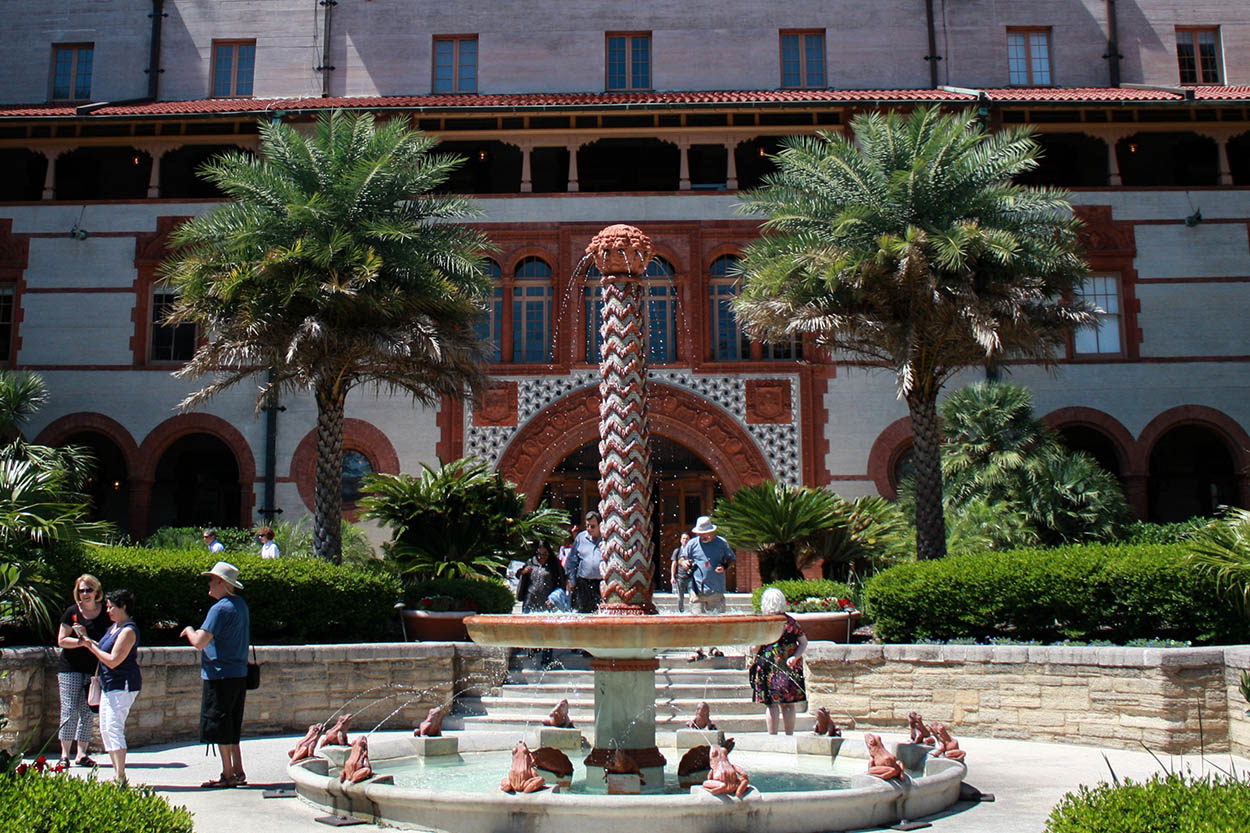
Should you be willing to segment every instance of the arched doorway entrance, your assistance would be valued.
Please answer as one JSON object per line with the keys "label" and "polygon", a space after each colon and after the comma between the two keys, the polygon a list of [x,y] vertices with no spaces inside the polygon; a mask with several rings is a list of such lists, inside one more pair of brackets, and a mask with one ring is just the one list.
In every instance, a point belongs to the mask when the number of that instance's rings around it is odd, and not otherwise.
{"label": "arched doorway entrance", "polygon": [[[703,458],[682,444],[663,436],[652,436],[650,445],[653,477],[652,538],[657,588],[667,590],[671,573],[671,553],[679,542],[681,533],[690,529],[700,515],[710,514],[716,500],[724,496],[724,490],[711,467]],[[557,465],[544,486],[543,496],[548,505],[566,510],[579,523],[587,511],[598,509],[599,455],[597,441],[590,441],[578,448]],[[732,574],[728,586],[734,587]]]}
{"label": "arched doorway entrance", "polygon": [[154,529],[166,526],[209,526],[238,527],[240,523],[240,479],[238,462],[231,448],[221,439],[208,433],[191,433],[178,438],[161,454],[155,469],[149,526]]}
{"label": "arched doorway entrance", "polygon": [[[731,495],[740,488],[775,477],[765,457],[745,428],[718,405],[678,386],[652,381],[648,383],[648,421],[652,443],[654,472],[671,470],[672,478],[659,480],[661,507],[659,519],[664,534],[652,538],[659,541],[665,559],[676,543],[682,523],[688,527],[699,514],[709,514],[718,494]],[[496,468],[527,496],[527,507],[535,508],[551,482],[566,484],[577,480],[577,487],[548,493],[552,504],[580,515],[597,501],[599,400],[597,387],[587,387],[573,392],[534,415],[518,432],[502,453]],[[747,590],[758,580],[753,564],[746,559],[738,567],[737,588]],[[670,501],[662,503],[667,492]]]}
{"label": "arched doorway entrance", "polygon": [[123,533],[130,533],[130,486],[126,457],[120,446],[105,434],[94,431],[82,431],[68,435],[59,445],[84,447],[95,457],[95,469],[84,490],[91,501],[90,519],[111,522]]}
{"label": "arched doorway entrance", "polygon": [[1239,497],[1234,454],[1224,437],[1213,429],[1203,425],[1187,424],[1172,428],[1160,436],[1150,452],[1148,481],[1150,520],[1161,523],[1182,521],[1197,516],[1212,516],[1221,505],[1237,505]]}

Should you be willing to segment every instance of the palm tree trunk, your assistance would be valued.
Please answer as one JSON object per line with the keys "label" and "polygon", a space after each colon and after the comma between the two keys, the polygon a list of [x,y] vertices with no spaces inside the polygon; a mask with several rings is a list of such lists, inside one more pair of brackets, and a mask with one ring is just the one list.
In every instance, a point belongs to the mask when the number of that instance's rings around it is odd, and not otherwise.
{"label": "palm tree trunk", "polygon": [[940,462],[940,434],[936,406],[936,396],[914,388],[907,398],[913,433],[913,456],[916,488],[915,507],[916,543],[918,560],[937,559],[946,555],[946,539],[942,499],[943,489]]}
{"label": "palm tree trunk", "polygon": [[315,484],[314,551],[317,556],[334,563],[341,563],[341,536],[344,397],[334,391],[318,388],[315,394],[318,411]]}

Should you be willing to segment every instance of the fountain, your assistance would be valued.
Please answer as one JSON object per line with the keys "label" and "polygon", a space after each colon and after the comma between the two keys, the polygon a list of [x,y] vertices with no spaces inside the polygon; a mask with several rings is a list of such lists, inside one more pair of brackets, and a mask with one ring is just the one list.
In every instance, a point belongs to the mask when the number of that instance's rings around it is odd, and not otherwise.
{"label": "fountain", "polygon": [[[397,787],[380,764],[378,776],[359,785],[339,784],[325,759],[293,761],[290,770],[301,795],[319,805],[338,809],[345,804],[354,814],[460,833],[514,830],[582,833],[589,823],[644,822],[654,831],[819,831],[861,827],[934,812],[956,801],[964,765],[954,760],[923,760],[915,775],[891,781],[849,773],[807,777],[807,786],[778,791],[777,777],[797,786],[806,776],[792,765],[775,766],[769,791],[755,788],[759,781],[728,760],[726,747],[711,746],[708,765],[715,759],[714,789],[665,778],[666,759],[656,744],[655,675],[660,650],[705,645],[766,644],[779,638],[786,620],[780,615],[657,616],[652,596],[650,468],[641,280],[652,254],[650,238],[634,227],[618,224],[603,229],[588,246],[582,263],[593,262],[602,276],[604,303],[600,373],[600,509],[603,533],[604,579],[600,612],[592,615],[477,615],[464,620],[471,639],[479,644],[510,647],[583,649],[590,653],[595,682],[593,746],[583,762],[582,792],[538,789],[533,755],[513,736],[503,748],[511,749],[512,774],[503,780],[513,794],[483,794],[479,777],[475,792]],[[371,752],[373,761],[412,757],[411,738],[386,741]],[[490,759],[495,786],[508,771],[500,752]],[[828,771],[832,755],[826,742],[823,760]]]}

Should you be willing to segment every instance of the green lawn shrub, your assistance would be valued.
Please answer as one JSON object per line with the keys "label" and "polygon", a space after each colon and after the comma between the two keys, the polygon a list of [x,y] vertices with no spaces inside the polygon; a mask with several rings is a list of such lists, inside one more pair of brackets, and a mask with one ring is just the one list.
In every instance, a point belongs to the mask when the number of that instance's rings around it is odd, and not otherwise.
{"label": "green lawn shrub", "polygon": [[1075,545],[1047,550],[1029,549],[956,555],[937,560],[903,564],[878,573],[865,585],[864,602],[881,641],[898,643],[971,637],[983,642],[1006,636],[1016,641],[1104,640],[1125,645],[1129,640],[1164,638],[1199,644],[1244,642],[1246,622],[1219,594],[1213,577],[1188,567],[1184,545]]}
{"label": "green lawn shrub", "polygon": [[486,614],[498,614],[511,613],[516,598],[503,580],[485,579],[441,578],[412,583],[404,589],[403,597],[405,605],[410,608],[432,610],[460,610],[469,609]]}
{"label": "green lawn shrub", "polygon": [[1126,525],[1116,543],[1123,544],[1177,544],[1191,540],[1199,530],[1211,523],[1211,518],[1196,517],[1185,521],[1170,523],[1155,523],[1138,520]]}
{"label": "green lawn shrub", "polygon": [[[207,553],[207,548],[203,542],[203,527],[161,527],[143,541],[143,546],[156,549],[189,550],[201,549]],[[218,541],[226,548],[220,557],[228,561],[227,555],[236,555],[242,553],[259,554],[260,546],[252,530],[228,527],[215,527]]]}
{"label": "green lawn shrub", "polygon": [[[240,594],[248,603],[251,613],[252,641],[257,644],[303,644],[377,641],[399,631],[394,606],[401,596],[400,580],[381,568],[334,564],[310,558],[261,559],[258,555],[230,554],[228,560],[237,566],[244,589]],[[185,625],[199,626],[213,600],[207,595],[207,579],[199,574],[211,568],[219,557],[204,550],[190,551],[111,547],[62,548],[52,560],[58,587],[68,588],[81,572],[97,575],[106,591],[123,586],[136,594],[136,619],[142,631],[142,644],[178,644],[177,632]]]}
{"label": "green lawn shrub", "polygon": [[132,786],[125,788],[96,780],[94,774],[83,780],[66,774],[39,773],[32,769],[23,773],[0,776],[0,830],[27,833],[99,833],[103,831],[125,831],[129,833],[193,833],[193,816],[183,807],[175,807],[148,787]]}
{"label": "green lawn shrub", "polygon": [[808,598],[827,598],[848,599],[852,597],[851,588],[846,584],[826,579],[798,579],[775,581],[763,587],[756,588],[752,594],[752,604],[755,611],[759,612],[762,594],[767,587],[776,587],[782,591],[790,608]]}
{"label": "green lawn shrub", "polygon": [[1118,831],[1137,833],[1239,833],[1250,830],[1250,782],[1218,775],[1202,777],[1180,773],[1157,774],[1142,783],[1126,779],[1118,784],[1101,784],[1092,788],[1083,785],[1078,791],[1069,793],[1055,806],[1047,820],[1046,833],[1111,833]]}

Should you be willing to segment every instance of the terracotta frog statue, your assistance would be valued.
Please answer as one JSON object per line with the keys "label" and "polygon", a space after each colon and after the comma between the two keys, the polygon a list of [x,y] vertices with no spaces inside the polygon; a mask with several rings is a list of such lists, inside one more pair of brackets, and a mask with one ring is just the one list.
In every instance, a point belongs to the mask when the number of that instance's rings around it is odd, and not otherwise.
{"label": "terracotta frog statue", "polygon": [[441,736],[441,725],[445,712],[444,706],[434,706],[428,712],[426,718],[422,721],[414,732],[414,736],[435,737]]}
{"label": "terracotta frog statue", "polygon": [[534,755],[523,741],[517,743],[512,752],[512,764],[508,774],[501,780],[500,789],[505,792],[510,793],[522,792],[527,793],[537,792],[545,788],[544,778],[537,772]]}
{"label": "terracotta frog statue", "polygon": [[613,752],[604,769],[604,775],[605,781],[608,775],[622,775],[633,774],[639,776],[640,784],[645,784],[646,780],[637,762],[624,750],[618,748]]}
{"label": "terracotta frog statue", "polygon": [[710,705],[705,701],[701,701],[696,708],[695,717],[686,724],[688,728],[703,730],[716,730],[717,726],[710,719]]}
{"label": "terracotta frog statue", "polygon": [[347,733],[353,714],[344,714],[337,719],[333,727],[326,732],[321,742],[320,746],[333,745],[349,745]]}
{"label": "terracotta frog statue", "polygon": [[925,724],[918,712],[913,711],[908,714],[910,733],[910,742],[914,744],[922,744],[933,745],[935,742],[932,732]]}
{"label": "terracotta frog statue", "polygon": [[934,757],[944,757],[954,761],[961,762],[966,758],[966,752],[960,748],[958,742],[951,736],[943,723],[935,722],[933,732],[937,740],[937,747],[933,753]]}
{"label": "terracotta frog statue", "polygon": [[373,776],[368,750],[367,735],[360,735],[351,745],[351,751],[340,776],[340,782],[347,783],[358,783]]}
{"label": "terracotta frog statue", "polygon": [[541,747],[533,751],[533,756],[536,768],[549,772],[560,778],[566,778],[572,775],[574,770],[572,762],[564,752],[554,747]]}
{"label": "terracotta frog statue", "polygon": [[298,761],[313,757],[319,740],[325,731],[325,724],[317,723],[309,726],[306,734],[288,754],[292,762]]}
{"label": "terracotta frog statue", "polygon": [[895,756],[886,750],[881,740],[880,736],[870,733],[863,736],[870,756],[868,774],[884,779],[891,779],[898,778],[903,775],[904,767]]}
{"label": "terracotta frog statue", "polygon": [[561,699],[544,720],[543,725],[551,727],[562,728],[574,728],[574,725],[569,716],[567,699]]}
{"label": "terracotta frog statue", "polygon": [[741,768],[731,763],[728,758],[728,750],[720,745],[711,745],[709,752],[709,760],[710,770],[708,779],[703,782],[703,788],[714,795],[726,795],[731,794],[741,799],[750,787],[748,774]]}
{"label": "terracotta frog statue", "polygon": [[833,721],[826,707],[819,707],[815,713],[815,722],[814,733],[821,736],[838,737],[842,736],[841,731]]}

